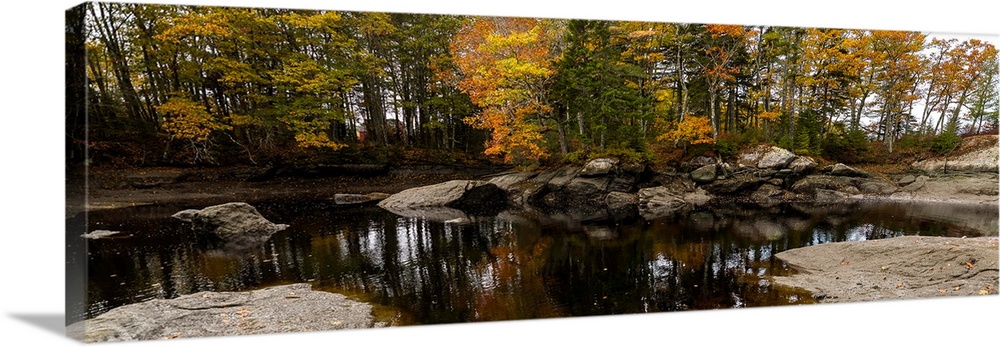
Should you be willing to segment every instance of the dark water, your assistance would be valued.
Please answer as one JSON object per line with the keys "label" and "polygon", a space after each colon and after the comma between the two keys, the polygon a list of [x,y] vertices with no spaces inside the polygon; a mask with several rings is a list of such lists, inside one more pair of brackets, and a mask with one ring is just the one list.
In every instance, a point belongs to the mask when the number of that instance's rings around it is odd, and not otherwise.
{"label": "dark water", "polygon": [[984,208],[894,204],[826,206],[784,205],[764,210],[735,205],[697,211],[684,216],[625,225],[585,225],[553,216],[502,213],[495,217],[480,217],[467,224],[449,224],[396,216],[377,207],[343,207],[327,201],[254,202],[260,212],[273,222],[292,225],[259,246],[235,250],[194,235],[189,226],[168,217],[181,209],[206,207],[196,203],[138,207],[90,212],[89,230],[122,230],[121,236],[91,241],[88,250],[88,296],[82,310],[88,319],[118,306],[158,298],[169,298],[200,291],[238,291],[296,282],[310,282],[317,289],[339,292],[377,305],[380,318],[393,320],[397,324],[422,324],[766,306],[812,303],[808,293],[772,286],[767,277],[790,272],[772,255],[783,250],[821,243],[894,237],[903,235],[978,236],[996,233],[997,208]]}

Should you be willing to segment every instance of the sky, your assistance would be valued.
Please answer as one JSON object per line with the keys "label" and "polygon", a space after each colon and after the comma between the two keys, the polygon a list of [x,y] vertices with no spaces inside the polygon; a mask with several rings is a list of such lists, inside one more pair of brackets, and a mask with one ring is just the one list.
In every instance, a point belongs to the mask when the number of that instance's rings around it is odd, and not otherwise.
{"label": "sky", "polygon": [[[1000,312],[1000,296],[989,297],[880,302],[784,308],[764,308],[563,319],[408,328],[215,339],[174,340],[167,343],[118,343],[113,346],[217,346],[221,343],[248,346],[267,346],[301,344],[340,345],[423,345],[432,340],[436,346],[465,346],[558,345],[583,346],[644,344],[723,344],[787,346],[819,345],[995,345],[996,312]],[[0,301],[0,330],[13,345],[77,346],[56,332],[63,309],[63,202],[62,13],[80,0],[11,1],[0,14],[3,49],[0,139],[0,158],[3,162],[0,207],[4,223],[5,248],[0,254],[4,284]],[[603,19],[618,19],[675,22],[892,29],[945,33],[990,33],[995,46],[1000,27],[992,1],[955,0],[943,1],[906,1],[840,0],[833,2],[716,0],[675,3],[658,0],[570,1],[509,0],[495,1],[444,0],[283,0],[203,0],[161,1],[155,3],[285,7],[299,8]]]}

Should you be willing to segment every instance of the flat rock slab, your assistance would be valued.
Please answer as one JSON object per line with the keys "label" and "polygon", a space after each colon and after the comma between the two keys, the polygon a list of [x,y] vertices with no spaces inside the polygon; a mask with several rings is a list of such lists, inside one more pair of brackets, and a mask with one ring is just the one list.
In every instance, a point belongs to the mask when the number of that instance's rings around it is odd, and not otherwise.
{"label": "flat rock slab", "polygon": [[788,277],[778,276],[773,278],[775,284],[806,289],[822,302],[851,302],[896,299],[924,298],[948,296],[994,295],[998,294],[998,237],[958,238],[914,236],[905,236],[888,239],[829,243],[788,250],[775,255],[800,273]]}
{"label": "flat rock slab", "polygon": [[201,292],[170,299],[157,299],[115,308],[97,317],[73,324],[67,328],[67,333],[86,342],[102,342],[169,339],[191,337],[228,336],[379,327],[385,325],[374,321],[371,305],[347,299],[344,295],[312,290],[309,284],[299,283],[246,292]]}

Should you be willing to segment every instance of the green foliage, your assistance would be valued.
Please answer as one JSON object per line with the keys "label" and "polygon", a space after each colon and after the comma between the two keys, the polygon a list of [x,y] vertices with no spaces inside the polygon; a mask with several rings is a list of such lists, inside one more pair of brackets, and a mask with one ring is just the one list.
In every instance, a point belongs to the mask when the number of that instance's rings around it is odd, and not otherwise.
{"label": "green foliage", "polygon": [[856,163],[868,162],[871,155],[871,147],[863,131],[859,130],[846,131],[848,132],[839,131],[828,135],[823,144],[822,151],[822,155],[827,158],[834,161],[851,164]]}
{"label": "green foliage", "polygon": [[961,143],[962,139],[954,130],[954,126],[949,126],[947,130],[936,136],[931,140],[930,147],[931,150],[940,155],[944,155],[948,154],[956,148]]}

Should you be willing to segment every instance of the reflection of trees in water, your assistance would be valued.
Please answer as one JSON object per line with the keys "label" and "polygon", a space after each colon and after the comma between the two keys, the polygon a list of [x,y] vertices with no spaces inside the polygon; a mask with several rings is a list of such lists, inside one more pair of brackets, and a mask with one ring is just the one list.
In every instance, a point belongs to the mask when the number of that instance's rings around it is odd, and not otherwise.
{"label": "reflection of trees in water", "polygon": [[259,205],[260,212],[292,226],[256,248],[235,252],[213,247],[183,233],[189,229],[168,219],[129,220],[125,211],[113,217],[95,213],[91,219],[124,230],[149,230],[148,235],[93,241],[90,248],[88,315],[92,316],[121,305],[156,298],[168,298],[204,290],[225,291],[246,290],[290,282],[311,282],[319,288],[342,292],[379,304],[404,309],[418,322],[437,323],[775,305],[810,300],[799,293],[775,289],[766,281],[767,276],[786,271],[771,255],[784,250],[818,243],[891,237],[904,234],[974,236],[967,228],[916,215],[909,209],[896,205],[800,206],[784,205],[765,210],[729,206],[647,222],[619,226],[591,224],[549,216],[501,214],[501,218],[478,218],[467,224],[446,224],[396,216],[375,208],[334,208],[322,203],[308,203]]}

